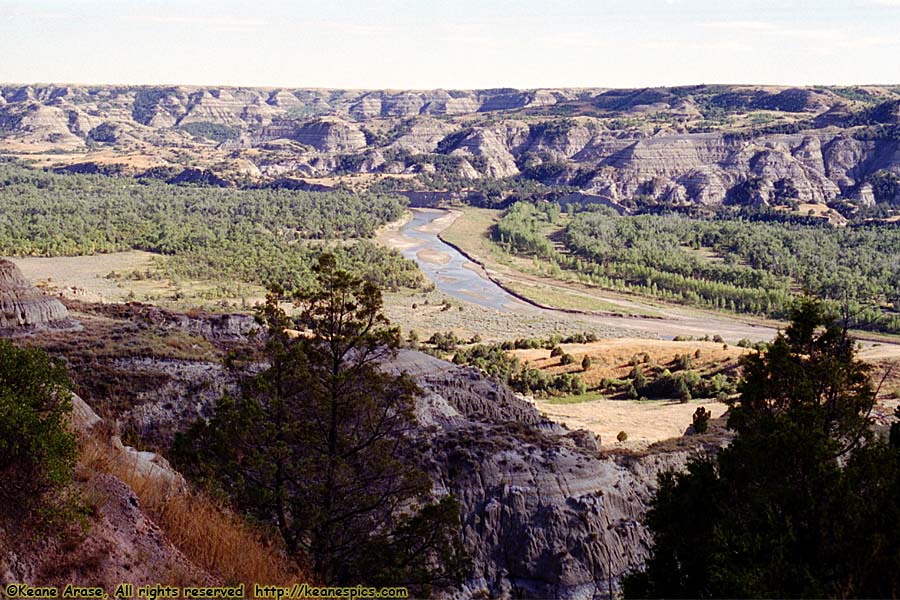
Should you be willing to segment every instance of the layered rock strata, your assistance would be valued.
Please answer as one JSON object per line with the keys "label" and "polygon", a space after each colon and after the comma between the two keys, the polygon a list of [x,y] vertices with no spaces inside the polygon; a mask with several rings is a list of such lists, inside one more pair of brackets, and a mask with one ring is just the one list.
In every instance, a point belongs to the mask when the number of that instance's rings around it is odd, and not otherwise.
{"label": "layered rock strata", "polygon": [[28,281],[14,263],[0,259],[0,330],[14,332],[42,327],[69,324],[67,308],[58,300],[46,295]]}

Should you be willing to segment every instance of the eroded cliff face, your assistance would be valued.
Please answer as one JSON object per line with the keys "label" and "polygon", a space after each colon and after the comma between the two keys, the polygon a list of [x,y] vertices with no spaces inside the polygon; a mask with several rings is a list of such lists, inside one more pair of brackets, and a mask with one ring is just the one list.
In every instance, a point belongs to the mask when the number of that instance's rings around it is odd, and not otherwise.
{"label": "eroded cliff face", "polygon": [[458,592],[458,596],[589,598],[605,597],[618,590],[620,577],[645,561],[651,538],[641,522],[661,471],[682,468],[691,452],[681,451],[637,457],[601,454],[599,442],[590,432],[573,431],[542,418],[534,406],[495,382],[482,378],[476,371],[405,350],[391,367],[414,375],[425,393],[418,406],[418,417],[423,429],[423,445],[427,450],[426,467],[431,474],[436,495],[453,494],[462,504],[463,539],[476,567],[473,576]]}
{"label": "eroded cliff face", "polygon": [[222,184],[253,179],[260,183],[286,177],[322,178],[370,175],[404,176],[403,184],[412,190],[444,185],[441,178],[464,182],[485,178],[525,177],[550,185],[568,185],[618,203],[657,201],[679,204],[717,205],[736,198],[740,203],[771,204],[785,200],[823,204],[840,197],[864,203],[868,179],[880,169],[900,173],[899,125],[900,88],[861,86],[848,95],[844,89],[705,86],[627,90],[598,89],[375,91],[241,88],[50,86],[0,86],[0,146],[14,153],[36,148],[61,150],[55,165],[77,171],[141,174],[152,167],[213,171],[208,180]]}
{"label": "eroded cliff face", "polygon": [[752,203],[767,204],[776,201],[776,189],[791,186],[790,196],[800,202],[825,203],[844,193],[850,194],[867,174],[876,170],[874,162],[896,152],[895,143],[865,143],[830,133],[776,135],[747,139],[719,134],[686,134],[638,140],[623,149],[605,156],[598,156],[600,166],[612,167],[594,177],[587,186],[588,190],[622,200],[642,195],[673,201],[687,201],[708,205],[721,204],[740,183],[752,180],[758,183]]}
{"label": "eroded cliff face", "polygon": [[32,285],[22,274],[18,267],[12,262],[0,259],[0,331],[9,334],[24,332],[48,326],[65,326],[73,324],[68,319],[68,312],[65,306],[57,299],[48,296]]}

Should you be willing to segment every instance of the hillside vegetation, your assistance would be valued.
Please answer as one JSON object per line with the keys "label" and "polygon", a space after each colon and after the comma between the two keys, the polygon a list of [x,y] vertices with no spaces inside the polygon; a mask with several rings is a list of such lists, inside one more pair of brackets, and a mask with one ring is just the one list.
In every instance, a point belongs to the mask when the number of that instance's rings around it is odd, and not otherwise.
{"label": "hillside vegetation", "polygon": [[900,588],[896,567],[900,552],[897,493],[900,488],[900,425],[893,423],[887,436],[872,432],[870,418],[877,394],[870,366],[858,360],[844,324],[823,315],[821,306],[806,302],[792,312],[792,322],[764,351],[745,355],[738,397],[730,398],[727,426],[736,434],[734,440],[719,452],[693,456],[685,471],[664,473],[645,520],[654,538],[647,565],[625,579],[625,598],[896,597]]}

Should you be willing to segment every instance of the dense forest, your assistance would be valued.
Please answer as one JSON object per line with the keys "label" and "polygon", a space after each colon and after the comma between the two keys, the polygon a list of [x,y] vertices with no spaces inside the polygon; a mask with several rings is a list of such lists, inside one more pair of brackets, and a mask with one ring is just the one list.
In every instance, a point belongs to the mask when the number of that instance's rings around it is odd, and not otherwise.
{"label": "dense forest", "polygon": [[[862,224],[840,228],[821,223],[760,220],[723,212],[714,217],[694,218],[676,214],[623,216],[603,207],[581,208],[563,223],[558,205],[515,204],[506,213],[495,231],[496,240],[511,250],[546,259],[558,271],[566,270],[582,281],[617,290],[631,291],[665,300],[706,307],[783,318],[787,316],[793,298],[801,291],[823,299],[833,308],[848,305],[856,327],[893,332],[900,332],[900,261],[896,250],[900,245],[900,228],[893,224]],[[547,231],[556,230],[558,246],[548,240]]]}
{"label": "dense forest", "polygon": [[419,285],[420,275],[414,264],[368,241],[328,243],[370,237],[378,226],[401,217],[406,201],[395,196],[344,192],[319,193],[279,189],[241,189],[172,185],[156,181],[105,177],[97,175],[63,175],[28,169],[11,163],[0,163],[0,254],[16,256],[76,256],[136,249],[163,254],[159,276],[220,281],[238,280],[266,285],[276,283],[291,289],[310,279],[310,266],[322,247],[328,246],[348,268],[368,273],[374,281],[388,288]]}

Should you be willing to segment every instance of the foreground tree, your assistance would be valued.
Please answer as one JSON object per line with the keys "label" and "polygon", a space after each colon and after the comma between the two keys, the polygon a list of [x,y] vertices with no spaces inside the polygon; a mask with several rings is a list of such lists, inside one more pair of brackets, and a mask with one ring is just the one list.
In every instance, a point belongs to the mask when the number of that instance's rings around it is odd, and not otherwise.
{"label": "foreground tree", "polygon": [[239,506],[261,520],[276,525],[291,553],[310,565],[316,577],[327,583],[412,585],[427,592],[428,587],[458,578],[466,562],[459,541],[459,507],[451,497],[429,504],[430,481],[416,465],[414,404],[418,389],[410,377],[381,370],[381,363],[394,355],[400,344],[399,332],[383,317],[380,290],[339,269],[333,256],[323,254],[316,268],[318,287],[295,297],[300,315],[289,318],[279,306],[280,292],[271,293],[260,315],[269,333],[265,351],[269,367],[244,382],[240,396],[221,399],[210,422],[200,421],[175,441],[174,457],[191,474],[221,487]]}
{"label": "foreground tree", "polygon": [[32,510],[45,500],[48,492],[61,489],[71,481],[77,453],[77,439],[67,428],[67,417],[71,410],[70,382],[64,365],[36,349],[16,347],[3,339],[0,343],[0,516],[16,520],[29,516]]}
{"label": "foreground tree", "polygon": [[646,520],[655,540],[645,570],[626,577],[624,585],[626,597],[767,597],[896,596],[900,591],[900,464],[899,439],[889,441],[873,437],[867,418],[875,400],[869,367],[855,358],[854,343],[841,323],[826,317],[818,304],[807,301],[797,306],[790,326],[765,351],[749,355],[744,362],[744,380],[729,415],[728,426],[736,432],[735,440],[717,454],[692,460],[684,474],[665,473]]}

